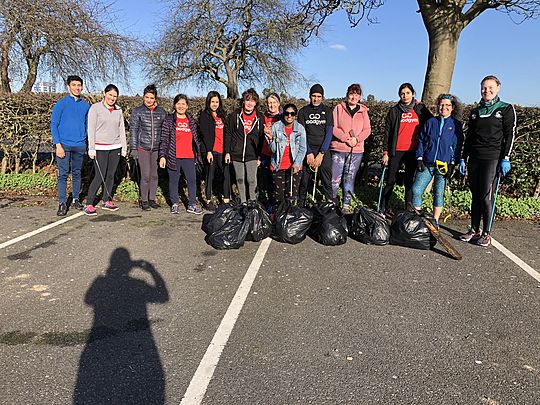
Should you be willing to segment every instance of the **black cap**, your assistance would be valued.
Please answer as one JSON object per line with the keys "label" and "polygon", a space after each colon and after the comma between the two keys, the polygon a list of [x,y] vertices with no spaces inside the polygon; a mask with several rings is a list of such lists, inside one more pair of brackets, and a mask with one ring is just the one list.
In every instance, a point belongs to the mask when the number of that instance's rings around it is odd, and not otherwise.
{"label": "black cap", "polygon": [[320,93],[323,97],[324,95],[324,90],[322,86],[318,83],[316,84],[314,84],[310,89],[309,95],[311,96],[311,95],[315,93]]}

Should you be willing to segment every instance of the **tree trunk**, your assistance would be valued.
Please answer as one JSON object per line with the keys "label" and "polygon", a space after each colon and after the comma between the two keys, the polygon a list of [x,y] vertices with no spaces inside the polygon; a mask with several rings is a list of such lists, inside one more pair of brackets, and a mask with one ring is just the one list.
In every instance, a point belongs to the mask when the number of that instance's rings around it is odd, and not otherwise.
{"label": "tree trunk", "polygon": [[237,79],[235,78],[230,77],[228,83],[226,84],[227,94],[227,99],[238,99],[240,96],[239,92],[238,87]]}
{"label": "tree trunk", "polygon": [[11,93],[11,89],[9,75],[9,48],[8,44],[3,44],[2,46],[0,60],[0,92]]}
{"label": "tree trunk", "polygon": [[1,165],[0,174],[6,174],[9,159],[7,155],[4,155],[2,159]]}
{"label": "tree trunk", "polygon": [[32,88],[35,83],[37,79],[38,68],[39,62],[39,57],[35,56],[34,58],[26,59],[28,70],[26,79],[20,91],[22,93],[30,93],[32,90]]}
{"label": "tree trunk", "polygon": [[422,96],[422,101],[428,105],[434,105],[435,101],[440,93],[449,93],[456,60],[457,47],[459,38],[465,24],[462,20],[461,9],[442,3],[433,3],[419,0],[420,9],[425,27],[428,34],[429,42],[428,64],[426,71]]}
{"label": "tree trunk", "polygon": [[16,156],[15,159],[15,168],[14,172],[15,174],[19,174],[20,172],[21,162],[21,158],[20,156]]}
{"label": "tree trunk", "polygon": [[540,195],[540,177],[538,178],[537,179],[535,189],[533,194],[533,198],[538,198]]}

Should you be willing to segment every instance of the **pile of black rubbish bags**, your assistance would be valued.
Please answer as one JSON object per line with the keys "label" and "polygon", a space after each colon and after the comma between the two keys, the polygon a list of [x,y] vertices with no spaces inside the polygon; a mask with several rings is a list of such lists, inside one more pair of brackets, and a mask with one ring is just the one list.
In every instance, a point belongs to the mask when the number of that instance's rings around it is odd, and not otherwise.
{"label": "pile of black rubbish bags", "polygon": [[394,244],[419,249],[429,249],[435,245],[436,241],[425,224],[421,216],[409,211],[397,212],[390,225],[382,214],[365,207],[358,207],[352,215],[342,216],[332,202],[313,204],[310,208],[297,206],[291,200],[285,200],[278,206],[273,222],[270,216],[259,202],[253,201],[220,205],[215,212],[204,216],[202,228],[206,235],[205,241],[216,249],[237,249],[243,246],[246,240],[256,242],[269,237],[283,243],[296,244],[302,242],[307,235],[323,245],[334,246],[346,243],[348,237],[366,244],[381,245]]}

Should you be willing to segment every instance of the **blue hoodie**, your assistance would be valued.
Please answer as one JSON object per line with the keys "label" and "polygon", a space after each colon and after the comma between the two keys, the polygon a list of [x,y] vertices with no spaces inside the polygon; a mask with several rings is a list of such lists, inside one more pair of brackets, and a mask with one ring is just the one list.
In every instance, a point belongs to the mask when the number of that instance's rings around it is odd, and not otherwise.
{"label": "blue hoodie", "polygon": [[69,94],[58,101],[53,107],[50,127],[52,135],[53,144],[60,144],[68,146],[85,146],[87,138],[87,117],[90,105],[80,97],[76,99]]}

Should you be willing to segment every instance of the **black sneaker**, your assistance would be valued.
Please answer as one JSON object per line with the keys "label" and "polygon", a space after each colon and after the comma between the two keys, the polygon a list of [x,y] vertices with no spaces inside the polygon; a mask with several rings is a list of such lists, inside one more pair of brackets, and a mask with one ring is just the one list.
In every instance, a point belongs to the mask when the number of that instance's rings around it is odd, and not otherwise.
{"label": "black sneaker", "polygon": [[214,203],[211,201],[209,201],[206,205],[205,210],[209,212],[214,212],[216,211],[216,207]]}
{"label": "black sneaker", "polygon": [[158,204],[158,202],[157,204],[155,200],[149,200],[148,202],[149,206],[153,209],[158,209],[162,207]]}
{"label": "black sneaker", "polygon": [[66,203],[60,203],[58,208],[57,215],[58,216],[65,216],[67,213],[68,209]]}
{"label": "black sneaker", "polygon": [[143,211],[150,211],[151,209],[148,201],[141,201],[141,207]]}
{"label": "black sneaker", "polygon": [[74,209],[79,210],[83,210],[84,206],[82,205],[78,199],[74,199],[71,205],[71,207]]}

